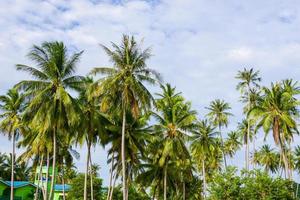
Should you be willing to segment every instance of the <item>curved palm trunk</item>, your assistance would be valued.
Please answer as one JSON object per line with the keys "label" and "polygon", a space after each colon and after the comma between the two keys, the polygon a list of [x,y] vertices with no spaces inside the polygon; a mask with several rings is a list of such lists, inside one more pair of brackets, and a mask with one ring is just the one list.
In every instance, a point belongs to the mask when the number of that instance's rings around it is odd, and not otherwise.
{"label": "curved palm trunk", "polygon": [[15,132],[13,132],[12,137],[12,151],[11,166],[11,186],[10,199],[13,200],[14,198],[14,165],[15,149]]}
{"label": "curved palm trunk", "polygon": [[37,178],[38,182],[37,183],[36,192],[35,190],[35,195],[34,199],[37,200],[38,198],[40,185],[40,181],[42,172],[43,156],[42,156],[40,160],[39,168],[39,172]]}
{"label": "curved palm trunk", "polygon": [[206,174],[205,167],[204,158],[202,161],[202,167],[203,181],[203,194],[204,200],[206,197],[206,187],[207,189],[206,184]]}
{"label": "curved palm trunk", "polygon": [[50,189],[49,200],[52,200],[53,198],[54,189],[55,179],[55,175],[56,159],[56,130],[54,130],[53,135],[53,156],[52,171],[52,176]]}
{"label": "curved palm trunk", "polygon": [[[256,147],[255,143],[256,141],[255,142],[256,138],[255,133],[253,135],[253,155],[254,155],[256,151]],[[253,169],[257,168],[256,167],[256,163],[254,161],[253,163]]]}
{"label": "curved palm trunk", "polygon": [[126,118],[126,111],[124,106],[123,110],[123,114],[122,129],[122,142],[121,147],[122,151],[121,149],[122,155],[122,173],[123,179],[122,177],[123,193],[123,200],[127,200],[127,191],[126,184],[127,186],[126,181],[126,172],[125,155],[125,134]]}
{"label": "curved palm trunk", "polygon": [[87,152],[86,168],[85,174],[84,189],[84,200],[87,200],[87,185],[89,170],[90,153],[90,142],[87,142],[88,151]]}
{"label": "curved palm trunk", "polygon": [[224,150],[224,144],[223,137],[221,131],[221,126],[219,126],[219,134],[221,142],[222,148],[222,152],[224,161],[224,165],[226,169],[227,167],[227,163],[226,156]]}
{"label": "curved palm trunk", "polygon": [[164,200],[167,200],[167,167],[166,165],[164,172]]}
{"label": "curved palm trunk", "polygon": [[48,149],[47,151],[47,162],[46,166],[47,164],[46,169],[47,167],[46,171],[47,169],[46,174],[46,178],[45,182],[46,180],[45,189],[44,187],[44,183],[41,184],[43,184],[44,200],[47,200],[48,198],[48,181],[49,173],[50,157]]}
{"label": "curved palm trunk", "polygon": [[92,167],[92,163],[91,152],[90,154],[90,182],[91,196],[91,200],[94,200],[93,183],[93,176]]}
{"label": "curved palm trunk", "polygon": [[111,199],[110,198],[110,191],[112,190],[111,186],[112,187],[113,171],[114,159],[114,151],[113,151],[111,159],[112,159],[111,162],[110,174],[109,187],[108,189],[107,200]]}

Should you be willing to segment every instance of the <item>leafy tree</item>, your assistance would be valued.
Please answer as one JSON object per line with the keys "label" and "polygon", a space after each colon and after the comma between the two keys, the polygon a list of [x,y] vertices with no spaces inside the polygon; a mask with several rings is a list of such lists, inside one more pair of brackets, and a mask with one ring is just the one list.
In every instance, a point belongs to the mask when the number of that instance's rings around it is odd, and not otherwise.
{"label": "leafy tree", "polygon": [[135,39],[126,35],[123,35],[123,39],[120,45],[112,43],[112,50],[102,44],[102,47],[110,58],[113,64],[113,68],[96,68],[91,72],[95,74],[99,73],[106,76],[100,80],[102,87],[101,89],[103,97],[102,103],[103,105],[103,109],[109,105],[113,105],[115,109],[119,110],[122,116],[122,154],[121,152],[122,160],[123,193],[124,200],[128,199],[126,195],[127,193],[126,165],[125,148],[126,115],[127,111],[131,111],[136,118],[139,114],[141,110],[146,111],[151,107],[151,103],[154,101],[152,96],[144,84],[155,84],[160,78],[159,74],[153,70],[147,67],[146,62],[151,56],[150,49],[148,48],[144,50],[141,49]]}
{"label": "leafy tree", "polygon": [[249,199],[256,199],[267,200],[272,199],[279,200],[283,199],[290,200],[294,199],[293,189],[293,185],[290,181],[279,178],[273,178],[266,173],[262,172],[258,170],[250,171],[246,171],[241,174],[241,176],[236,175],[237,170],[233,167],[229,167],[226,172],[218,173],[214,174],[214,181],[210,183],[210,195],[209,199],[216,200],[220,199],[224,200]]}
{"label": "leafy tree", "polygon": [[[81,195],[84,193],[85,175],[83,174],[78,174],[71,182],[71,188],[69,192],[68,191],[67,199],[70,200],[83,200],[85,196]],[[102,184],[102,179],[98,178],[94,176],[93,179],[93,183],[94,199],[97,200],[101,200],[104,198]],[[90,200],[91,200],[91,195],[90,188],[91,190],[90,181],[90,177],[88,177],[87,186],[88,193],[87,194],[87,199]]]}

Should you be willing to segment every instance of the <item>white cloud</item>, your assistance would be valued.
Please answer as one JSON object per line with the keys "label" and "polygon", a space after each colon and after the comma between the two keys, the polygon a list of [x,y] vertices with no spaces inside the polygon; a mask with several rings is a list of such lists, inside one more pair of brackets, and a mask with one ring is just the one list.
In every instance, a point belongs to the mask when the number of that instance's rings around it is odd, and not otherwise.
{"label": "white cloud", "polygon": [[252,59],[253,59],[253,55],[254,55],[253,51],[249,48],[245,47],[240,47],[242,48],[233,49],[229,51],[228,56],[228,57],[234,61],[248,61]]}

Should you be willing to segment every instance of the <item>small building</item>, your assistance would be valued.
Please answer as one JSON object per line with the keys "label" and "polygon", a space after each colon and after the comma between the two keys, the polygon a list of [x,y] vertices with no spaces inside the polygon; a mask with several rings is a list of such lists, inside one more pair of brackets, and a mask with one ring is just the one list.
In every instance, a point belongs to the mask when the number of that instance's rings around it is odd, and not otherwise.
{"label": "small building", "polygon": [[[27,181],[14,181],[14,200],[33,200],[36,190],[37,186],[39,188],[39,192],[38,192],[40,200],[43,199],[43,193],[45,193],[47,187],[47,191],[49,194],[50,190],[52,177],[52,169],[53,168],[49,167],[48,172],[48,181],[47,178],[47,167],[42,167],[42,169],[41,170],[37,169],[34,183]],[[6,181],[0,180],[0,200],[10,200],[11,181]],[[71,187],[71,186],[67,184],[63,185],[59,184],[55,184],[54,189],[54,200],[63,200],[63,194],[65,193],[66,196]],[[55,171],[56,175],[57,171]]]}
{"label": "small building", "polygon": [[[14,181],[14,200],[30,200],[34,199],[34,196],[36,189],[37,186],[30,182],[26,181]],[[10,199],[11,183],[10,181],[6,181],[0,180],[0,200],[8,200]]]}

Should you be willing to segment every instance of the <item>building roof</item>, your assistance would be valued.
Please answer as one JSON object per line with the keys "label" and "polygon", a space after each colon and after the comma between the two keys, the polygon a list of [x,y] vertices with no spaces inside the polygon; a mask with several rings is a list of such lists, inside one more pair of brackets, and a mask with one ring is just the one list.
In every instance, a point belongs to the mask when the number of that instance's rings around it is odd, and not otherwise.
{"label": "building roof", "polygon": [[[23,187],[29,185],[34,187],[38,187],[36,185],[28,181],[14,181],[14,185],[13,186],[14,188],[18,188]],[[54,187],[54,191],[63,191],[63,185],[61,184],[56,184]],[[9,187],[11,187],[11,181],[6,181],[0,180],[0,183],[2,183]],[[71,188],[71,186],[67,184],[65,184],[65,191],[68,192]]]}
{"label": "building roof", "polygon": [[[36,185],[28,181],[14,181],[13,187],[16,188],[24,187],[25,186],[29,185],[35,187],[36,187]],[[11,181],[6,181],[0,180],[0,182],[1,182],[9,187],[11,187]]]}
{"label": "building roof", "polygon": [[[63,185],[61,184],[56,184],[54,188],[55,191],[63,191]],[[65,184],[65,188],[64,189],[66,192],[70,190],[71,188],[71,186],[67,184]]]}

